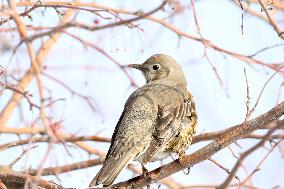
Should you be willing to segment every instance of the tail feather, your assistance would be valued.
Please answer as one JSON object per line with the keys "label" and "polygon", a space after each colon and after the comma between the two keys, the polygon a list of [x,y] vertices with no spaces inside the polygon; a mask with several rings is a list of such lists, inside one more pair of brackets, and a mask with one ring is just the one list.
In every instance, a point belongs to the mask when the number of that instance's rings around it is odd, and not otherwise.
{"label": "tail feather", "polygon": [[106,161],[101,169],[96,176],[91,182],[89,186],[92,187],[97,185],[102,184],[105,186],[111,186],[118,175],[134,157],[135,154],[128,153],[125,157],[121,157],[117,159],[112,158]]}
{"label": "tail feather", "polygon": [[131,159],[130,158],[126,160],[122,163],[115,169],[114,168],[113,173],[107,176],[104,182],[104,186],[108,186],[112,184],[113,184],[114,181],[120,172],[126,167],[128,163]]}

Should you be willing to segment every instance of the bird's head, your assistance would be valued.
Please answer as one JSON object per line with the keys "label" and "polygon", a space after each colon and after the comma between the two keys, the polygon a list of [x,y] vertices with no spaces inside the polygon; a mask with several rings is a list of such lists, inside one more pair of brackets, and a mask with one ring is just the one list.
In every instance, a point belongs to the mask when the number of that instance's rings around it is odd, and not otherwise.
{"label": "bird's head", "polygon": [[161,79],[168,79],[176,82],[180,84],[186,85],[186,81],[183,73],[180,67],[175,60],[171,57],[167,55],[161,54],[156,54],[147,59],[143,64],[131,64],[127,66],[138,69],[142,72],[145,77],[147,82],[148,82]]}

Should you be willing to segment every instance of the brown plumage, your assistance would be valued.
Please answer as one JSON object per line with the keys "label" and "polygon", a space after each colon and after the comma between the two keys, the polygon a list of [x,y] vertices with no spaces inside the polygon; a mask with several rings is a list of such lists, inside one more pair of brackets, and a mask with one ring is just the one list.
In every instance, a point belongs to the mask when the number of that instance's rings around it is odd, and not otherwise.
{"label": "brown plumage", "polygon": [[195,131],[197,116],[196,117],[195,105],[191,95],[187,90],[185,77],[179,65],[170,56],[158,54],[152,56],[142,64],[133,64],[128,66],[141,70],[145,77],[147,82],[144,86],[133,92],[127,101],[123,112],[117,124],[113,134],[111,144],[104,163],[100,171],[92,181],[90,186],[102,184],[107,187],[112,184],[117,176],[128,163],[133,160],[139,160],[143,165],[149,162],[163,159],[174,153],[182,155],[191,143]]}

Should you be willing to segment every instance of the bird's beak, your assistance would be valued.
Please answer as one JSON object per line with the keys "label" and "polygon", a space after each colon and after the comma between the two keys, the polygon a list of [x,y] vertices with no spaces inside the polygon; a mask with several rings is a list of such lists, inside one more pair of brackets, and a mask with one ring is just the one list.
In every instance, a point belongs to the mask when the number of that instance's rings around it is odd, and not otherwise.
{"label": "bird's beak", "polygon": [[141,70],[141,64],[129,64],[128,67],[129,67]]}
{"label": "bird's beak", "polygon": [[146,69],[140,64],[129,64],[128,67],[134,68],[142,71],[146,71]]}

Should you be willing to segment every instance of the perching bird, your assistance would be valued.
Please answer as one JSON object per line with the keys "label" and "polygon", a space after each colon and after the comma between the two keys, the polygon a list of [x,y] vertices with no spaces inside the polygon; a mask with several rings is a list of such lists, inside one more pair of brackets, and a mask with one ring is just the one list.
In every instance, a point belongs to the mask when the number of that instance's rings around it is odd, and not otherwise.
{"label": "perching bird", "polygon": [[142,64],[132,64],[128,66],[141,70],[146,79],[146,84],[132,93],[126,103],[122,114],[117,124],[112,137],[111,144],[104,163],[101,169],[89,185],[94,186],[101,184],[105,186],[110,186],[118,175],[130,161],[137,160],[142,163],[143,168],[146,163],[163,159],[173,154],[184,155],[185,151],[190,145],[196,130],[196,125],[197,117],[194,102],[191,95],[187,90],[185,77],[180,67],[173,58],[167,55],[159,54],[150,57]]}

